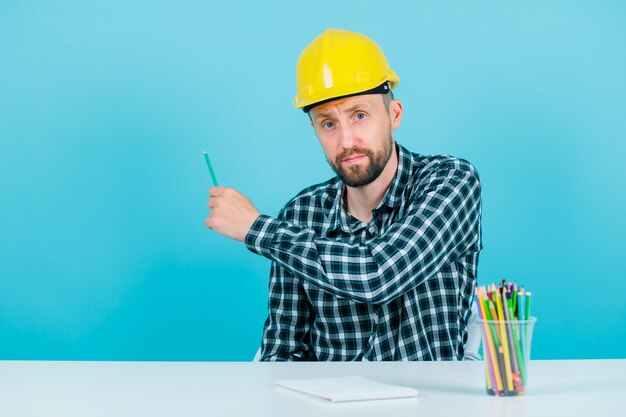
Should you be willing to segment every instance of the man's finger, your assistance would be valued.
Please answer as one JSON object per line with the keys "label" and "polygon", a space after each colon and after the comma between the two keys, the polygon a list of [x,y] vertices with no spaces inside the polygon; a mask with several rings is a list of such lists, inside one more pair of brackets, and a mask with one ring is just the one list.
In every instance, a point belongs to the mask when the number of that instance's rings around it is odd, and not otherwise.
{"label": "man's finger", "polygon": [[226,187],[220,186],[214,186],[209,189],[209,195],[213,197],[214,196],[218,196],[223,194],[226,189]]}

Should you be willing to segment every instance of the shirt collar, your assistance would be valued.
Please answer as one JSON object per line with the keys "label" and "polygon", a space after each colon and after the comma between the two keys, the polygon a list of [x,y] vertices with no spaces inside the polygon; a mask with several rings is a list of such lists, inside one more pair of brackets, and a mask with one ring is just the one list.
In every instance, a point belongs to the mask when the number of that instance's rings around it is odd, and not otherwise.
{"label": "shirt collar", "polygon": [[375,209],[377,209],[384,204],[391,208],[397,208],[402,205],[404,198],[404,192],[409,182],[412,170],[413,170],[413,159],[411,153],[405,148],[398,144],[396,146],[398,157],[398,165],[396,174],[385,195]]}
{"label": "shirt collar", "polygon": [[[412,168],[412,162],[411,153],[405,148],[395,142],[398,158],[398,165],[396,174],[383,198],[379,203],[374,210],[378,210],[384,205],[394,209],[402,205],[403,199],[404,191],[409,181]],[[345,184],[336,176],[335,181],[330,184],[329,190],[334,196],[334,200],[331,207],[326,216],[325,227],[322,234],[326,236],[336,229],[340,228],[346,233],[352,233],[349,224],[348,214],[343,203],[345,192]]]}

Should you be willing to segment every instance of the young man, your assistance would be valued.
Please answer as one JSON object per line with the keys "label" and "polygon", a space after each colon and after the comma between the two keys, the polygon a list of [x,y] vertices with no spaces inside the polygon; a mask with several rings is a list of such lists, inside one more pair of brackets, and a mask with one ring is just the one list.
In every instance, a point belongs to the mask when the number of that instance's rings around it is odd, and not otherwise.
{"label": "young man", "polygon": [[211,188],[206,226],[224,235],[244,242],[250,250],[272,260],[269,293],[269,311],[263,334],[261,360],[463,360],[481,241],[481,191],[478,173],[468,161],[447,156],[423,156],[409,151],[395,142],[392,132],[400,126],[403,108],[401,102],[393,99],[391,91],[399,81],[378,45],[364,35],[342,30],[329,29],[314,40],[301,54],[297,68],[298,94],[293,103],[307,113],[327,159],[337,176],[323,183],[306,188],[286,204],[276,218],[260,214],[245,196],[232,189],[221,187]]}

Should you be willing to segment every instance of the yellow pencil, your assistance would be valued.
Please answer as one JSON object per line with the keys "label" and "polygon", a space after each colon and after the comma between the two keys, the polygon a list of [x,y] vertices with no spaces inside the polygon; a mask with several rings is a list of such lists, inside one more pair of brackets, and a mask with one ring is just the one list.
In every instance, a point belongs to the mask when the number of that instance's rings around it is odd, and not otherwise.
{"label": "yellow pencil", "polygon": [[487,360],[482,361],[484,362],[485,375],[487,384],[487,389],[490,390],[494,389],[495,392],[495,390],[493,386],[491,381],[492,377],[491,378],[490,373],[488,368],[488,364]]}
{"label": "yellow pencil", "polygon": [[504,320],[505,316],[503,310],[502,299],[497,292],[496,295],[496,306],[498,313],[498,315],[501,319],[499,323],[500,327],[500,339],[502,346],[504,357],[504,361],[505,373],[507,381],[507,385],[510,392],[514,389],[513,385],[511,367],[507,336]]}
{"label": "yellow pencil", "polygon": [[[488,365],[490,358],[488,347],[484,345],[484,365],[486,377],[487,386],[488,390],[493,390],[495,394],[497,391],[494,386],[495,382],[495,378],[490,374],[490,366]],[[475,289],[476,301],[479,311],[479,317],[486,321],[482,300],[482,295],[480,291],[480,287]],[[483,328],[486,336],[487,324],[483,322]],[[493,373],[493,368],[491,370]],[[493,379],[493,384],[491,383]]]}
{"label": "yellow pencil", "polygon": [[[492,365],[492,368],[494,372],[495,382],[495,388],[494,386],[496,392],[503,392],[503,384],[500,375],[500,370],[498,364],[497,353],[489,326],[484,322],[484,330],[486,337],[487,341],[488,353],[486,356],[485,361],[489,360]],[[480,302],[479,306],[481,309],[484,320],[487,317]]]}

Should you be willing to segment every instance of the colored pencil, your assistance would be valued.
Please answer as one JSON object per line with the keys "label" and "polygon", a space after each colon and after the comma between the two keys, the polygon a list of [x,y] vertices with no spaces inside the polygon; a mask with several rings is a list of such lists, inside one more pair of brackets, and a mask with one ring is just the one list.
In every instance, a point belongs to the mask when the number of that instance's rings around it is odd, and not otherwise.
{"label": "colored pencil", "polygon": [[496,308],[498,312],[498,316],[501,318],[499,322],[500,332],[501,347],[503,352],[504,358],[505,371],[506,379],[506,384],[509,391],[513,391],[512,375],[508,344],[507,340],[506,329],[504,321],[505,319],[503,309],[502,301],[501,297],[496,297]]}
{"label": "colored pencil", "polygon": [[204,151],[204,157],[211,176],[214,186],[218,186],[218,183],[214,172],[208,155],[207,151]]}
{"label": "colored pencil", "polygon": [[[490,363],[491,358],[490,353],[486,344],[483,349],[485,358],[484,363],[486,380],[488,390],[493,390],[495,394],[497,391],[495,376],[493,373],[493,367]],[[475,300],[478,306],[479,318],[483,321],[485,318],[484,311],[484,307],[481,299],[481,295],[478,288],[475,291]],[[487,324],[483,322],[484,341],[486,339]]]}
{"label": "colored pencil", "polygon": [[505,326],[508,345],[509,347],[509,354],[511,355],[511,359],[512,373],[515,373],[519,371],[517,360],[515,352],[515,341],[512,335],[512,325],[511,321],[513,320],[512,313],[510,316],[509,312],[511,309],[509,305],[509,301],[507,295],[507,287],[504,287],[502,293],[503,300],[507,307],[504,312],[504,318],[507,322],[506,326]]}
{"label": "colored pencil", "polygon": [[[488,361],[492,365],[488,366],[491,372],[491,377],[493,382],[492,387],[496,396],[500,394],[499,393],[502,389],[502,382],[499,378],[497,364],[495,355],[494,344],[491,337],[491,333],[486,322],[483,322],[483,329],[485,338],[487,342],[486,346],[484,346],[486,360],[484,361],[486,366]],[[485,320],[486,314],[484,307],[484,303],[478,302],[479,310],[479,314],[482,319]],[[477,297],[479,301],[483,293],[479,293]]]}
{"label": "colored pencil", "polygon": [[[508,377],[505,370],[506,368],[506,359],[505,361],[502,345],[499,349],[498,355],[498,359],[503,378],[508,379]],[[504,394],[506,396],[510,396],[509,392],[513,390],[512,385],[512,383],[508,384],[508,383],[503,382]]]}

